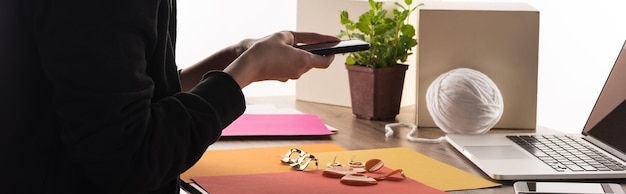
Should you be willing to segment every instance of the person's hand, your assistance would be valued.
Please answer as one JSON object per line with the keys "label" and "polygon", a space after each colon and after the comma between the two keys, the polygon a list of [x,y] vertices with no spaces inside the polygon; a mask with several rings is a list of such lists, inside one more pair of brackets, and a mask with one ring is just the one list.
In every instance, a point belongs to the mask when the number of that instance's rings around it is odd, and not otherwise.
{"label": "person's hand", "polygon": [[334,58],[334,55],[323,56],[312,54],[306,51],[294,47],[292,46],[301,43],[308,44],[335,41],[340,40],[336,37],[314,33],[282,31],[257,40],[225,69],[224,71],[233,77],[242,88],[255,81],[270,80],[286,81],[290,79],[296,79],[306,72],[313,68],[327,68]]}

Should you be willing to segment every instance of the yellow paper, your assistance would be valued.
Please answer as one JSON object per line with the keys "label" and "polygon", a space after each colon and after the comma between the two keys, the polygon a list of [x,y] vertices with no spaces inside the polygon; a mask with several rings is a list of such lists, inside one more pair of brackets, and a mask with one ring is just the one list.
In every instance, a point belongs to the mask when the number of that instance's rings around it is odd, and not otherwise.
{"label": "yellow paper", "polygon": [[[282,157],[292,148],[298,148],[310,153],[316,153],[332,151],[341,151],[346,150],[335,144],[329,143],[327,144],[308,144],[288,146],[283,146],[260,148],[237,149],[229,150],[211,150],[207,151],[196,164],[181,175],[181,179],[188,183],[192,182],[190,178],[196,176],[215,176],[226,175],[249,174],[280,172],[286,172],[293,171],[290,166],[281,162]],[[308,168],[315,168],[314,163]]]}
{"label": "yellow paper", "polygon": [[501,184],[492,182],[436,160],[429,157],[406,148],[394,148],[374,149],[319,153],[315,154],[322,163],[332,161],[336,155],[338,162],[347,163],[354,155],[354,161],[366,161],[370,159],[381,159],[388,168],[395,169],[402,169],[406,176],[437,189],[445,191],[464,190],[500,186]]}
{"label": "yellow paper", "polygon": [[[354,157],[354,161],[366,161],[374,158],[381,159],[389,169],[402,169],[406,176],[439,190],[448,191],[493,187],[501,185],[471,174],[406,148],[390,148],[347,151],[335,144],[310,144],[287,146],[226,150],[207,150],[197,164],[181,175],[181,179],[186,182],[192,182],[190,178],[197,176],[211,176],[230,175],[251,174],[294,171],[290,166],[280,161],[287,151],[292,148],[298,148],[316,156],[319,163],[319,169],[323,169],[336,157],[335,161],[347,165],[348,161]],[[317,169],[312,162],[306,169]]]}

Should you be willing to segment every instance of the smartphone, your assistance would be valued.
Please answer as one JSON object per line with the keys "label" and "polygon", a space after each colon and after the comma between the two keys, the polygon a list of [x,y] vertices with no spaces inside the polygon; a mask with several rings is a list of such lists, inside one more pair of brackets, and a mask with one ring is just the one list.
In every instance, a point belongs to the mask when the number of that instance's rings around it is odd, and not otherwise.
{"label": "smartphone", "polygon": [[581,194],[624,194],[624,191],[620,185],[615,183],[590,183],[568,182],[531,182],[519,181],[514,183],[514,189],[516,194]]}
{"label": "smartphone", "polygon": [[297,45],[294,47],[308,51],[314,54],[323,55],[327,55],[345,53],[362,51],[370,49],[370,43],[356,39],[352,40],[346,40],[330,42],[318,43],[315,44]]}

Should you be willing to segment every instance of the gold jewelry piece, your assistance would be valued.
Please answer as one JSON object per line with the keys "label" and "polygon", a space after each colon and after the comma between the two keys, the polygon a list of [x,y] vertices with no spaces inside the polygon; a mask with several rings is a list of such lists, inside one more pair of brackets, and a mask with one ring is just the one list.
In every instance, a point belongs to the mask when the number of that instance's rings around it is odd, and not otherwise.
{"label": "gold jewelry piece", "polygon": [[315,161],[316,168],[318,168],[318,162],[317,158],[313,155],[309,154],[304,155],[306,156],[300,157],[298,158],[296,162],[288,164],[291,166],[291,167],[297,170],[301,171],[305,170],[308,165],[309,165],[311,161]]}
{"label": "gold jewelry piece", "polygon": [[[307,153],[297,148],[292,148],[287,152],[281,160],[282,162],[287,163],[295,163],[298,159],[299,158],[303,157]],[[297,157],[294,159],[292,159],[292,157],[293,153],[297,153]]]}
{"label": "gold jewelry piece", "polygon": [[351,159],[349,160],[348,165],[349,166],[355,168],[364,167],[364,163],[360,161],[353,161],[353,159],[354,159],[356,155],[353,155]]}
{"label": "gold jewelry piece", "polygon": [[[297,148],[292,148],[287,152],[281,160],[283,163],[287,163],[288,164],[293,168],[297,170],[301,171],[305,170],[308,165],[309,165],[311,161],[315,161],[316,168],[317,166],[318,168],[318,160],[314,155],[308,154],[304,151]],[[292,155],[294,155],[294,153],[298,153],[296,158],[292,158]]]}
{"label": "gold jewelry piece", "polygon": [[340,162],[336,162],[336,160],[337,156],[335,156],[333,160],[333,162],[329,163],[327,163],[327,167],[331,167],[342,166]]}

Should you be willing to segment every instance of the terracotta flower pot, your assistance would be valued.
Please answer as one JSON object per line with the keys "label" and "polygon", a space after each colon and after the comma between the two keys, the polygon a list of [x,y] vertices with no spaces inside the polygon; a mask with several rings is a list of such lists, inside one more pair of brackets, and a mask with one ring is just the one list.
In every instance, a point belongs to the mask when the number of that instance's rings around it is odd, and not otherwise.
{"label": "terracotta flower pot", "polygon": [[348,72],[352,107],[353,113],[357,118],[371,120],[385,120],[394,119],[399,112],[406,70],[408,69],[408,65],[401,64],[393,67],[379,68],[370,68],[362,66],[350,65],[346,65]]}

